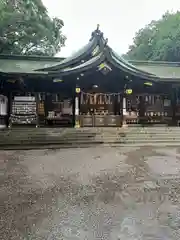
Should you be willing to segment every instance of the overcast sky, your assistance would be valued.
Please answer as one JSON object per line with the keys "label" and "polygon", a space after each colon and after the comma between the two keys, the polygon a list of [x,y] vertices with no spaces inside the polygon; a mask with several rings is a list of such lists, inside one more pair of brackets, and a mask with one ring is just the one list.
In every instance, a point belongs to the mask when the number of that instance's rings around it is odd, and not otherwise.
{"label": "overcast sky", "polygon": [[100,29],[104,32],[104,36],[108,38],[108,44],[119,53],[124,53],[128,50],[128,46],[132,43],[132,40],[136,31],[141,28],[152,20],[160,18],[165,11],[170,10],[180,10],[180,1],[176,0],[112,0],[49,0],[43,0],[43,1],[51,16],[56,16],[64,20],[63,32],[67,37],[66,45],[58,55],[59,56],[67,57],[87,43],[90,37],[92,31],[96,28],[97,24],[100,24]]}

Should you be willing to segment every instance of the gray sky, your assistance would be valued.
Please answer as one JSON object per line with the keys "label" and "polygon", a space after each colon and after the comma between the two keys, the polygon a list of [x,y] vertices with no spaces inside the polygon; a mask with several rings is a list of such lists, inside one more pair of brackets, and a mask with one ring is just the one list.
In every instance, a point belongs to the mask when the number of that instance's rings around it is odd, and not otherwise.
{"label": "gray sky", "polygon": [[43,1],[51,16],[56,16],[64,20],[65,25],[62,32],[67,36],[67,40],[66,45],[58,55],[61,56],[67,57],[87,43],[90,37],[91,33],[99,23],[101,29],[104,33],[105,37],[109,38],[108,44],[119,53],[124,53],[128,50],[128,46],[132,43],[132,40],[136,31],[141,28],[152,20],[160,18],[165,11],[170,10],[180,10],[180,1],[176,0],[164,0],[166,1],[158,0],[109,0],[71,0],[43,0]]}

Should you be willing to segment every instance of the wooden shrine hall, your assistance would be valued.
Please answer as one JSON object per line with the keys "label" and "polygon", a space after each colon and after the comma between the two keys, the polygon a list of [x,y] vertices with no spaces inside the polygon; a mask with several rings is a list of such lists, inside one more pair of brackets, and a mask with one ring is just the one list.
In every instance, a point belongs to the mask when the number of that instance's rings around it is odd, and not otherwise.
{"label": "wooden shrine hall", "polygon": [[[111,126],[120,127],[125,124],[158,124],[179,125],[180,117],[180,84],[180,63],[127,61],[120,56],[108,45],[108,41],[100,30],[98,25],[96,30],[92,32],[89,42],[81,49],[71,56],[65,59],[33,56],[18,56],[0,55],[1,95],[0,111],[1,123],[7,126],[33,124],[37,126],[57,126],[94,127]],[[4,103],[3,96],[6,98],[6,104]]]}

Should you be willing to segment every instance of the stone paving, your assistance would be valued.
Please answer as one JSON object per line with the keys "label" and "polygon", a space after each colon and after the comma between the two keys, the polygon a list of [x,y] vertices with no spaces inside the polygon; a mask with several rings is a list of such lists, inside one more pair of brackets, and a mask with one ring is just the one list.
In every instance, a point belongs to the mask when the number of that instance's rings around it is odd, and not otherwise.
{"label": "stone paving", "polygon": [[109,239],[132,240],[173,240],[180,239],[180,179],[179,175],[180,167],[180,148],[155,146],[157,147],[100,147],[77,149],[19,151],[0,151],[0,239],[6,240],[42,240],[62,240],[76,239],[87,240]]}

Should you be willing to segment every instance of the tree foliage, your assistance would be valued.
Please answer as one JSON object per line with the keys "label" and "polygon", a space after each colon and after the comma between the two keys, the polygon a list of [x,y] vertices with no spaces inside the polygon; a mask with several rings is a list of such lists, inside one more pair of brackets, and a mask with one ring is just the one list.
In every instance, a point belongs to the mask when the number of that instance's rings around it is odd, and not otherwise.
{"label": "tree foliage", "polygon": [[180,13],[179,11],[175,13],[166,12],[159,21],[153,21],[149,24],[137,32],[134,38],[133,43],[129,48],[129,50],[126,56],[129,59],[142,60],[165,61],[180,61]]}
{"label": "tree foliage", "polygon": [[50,18],[46,9],[41,0],[0,0],[0,54],[11,54],[34,55],[41,55],[52,56],[59,52],[62,46],[64,45],[66,38],[62,33],[61,30],[64,25],[63,20],[56,18]]}

